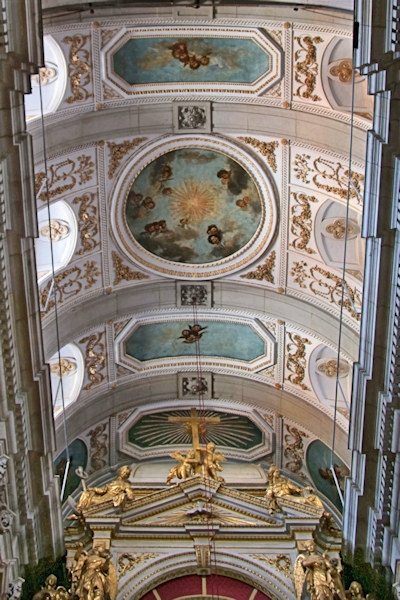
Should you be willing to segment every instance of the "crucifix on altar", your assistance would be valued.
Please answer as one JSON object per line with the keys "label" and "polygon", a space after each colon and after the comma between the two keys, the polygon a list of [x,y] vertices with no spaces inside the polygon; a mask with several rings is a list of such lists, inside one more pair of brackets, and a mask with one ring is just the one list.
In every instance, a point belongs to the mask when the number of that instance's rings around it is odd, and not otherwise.
{"label": "crucifix on altar", "polygon": [[220,417],[202,417],[197,414],[196,408],[192,408],[189,417],[169,417],[168,421],[172,423],[181,423],[185,424],[186,428],[192,439],[192,450],[188,450],[185,457],[179,450],[170,455],[181,463],[172,468],[169,473],[167,479],[167,484],[174,478],[184,479],[196,475],[200,475],[214,479],[223,482],[223,478],[217,475],[217,471],[222,471],[223,469],[219,462],[225,460],[222,454],[215,452],[215,444],[212,442],[207,443],[205,448],[201,447],[200,442],[200,433],[205,433],[205,425],[208,423],[220,423]]}

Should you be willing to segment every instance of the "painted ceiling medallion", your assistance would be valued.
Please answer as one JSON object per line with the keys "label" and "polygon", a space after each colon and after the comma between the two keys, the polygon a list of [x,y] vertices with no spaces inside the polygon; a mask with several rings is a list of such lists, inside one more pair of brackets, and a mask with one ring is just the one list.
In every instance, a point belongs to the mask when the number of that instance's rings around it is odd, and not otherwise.
{"label": "painted ceiling medallion", "polygon": [[271,185],[264,170],[240,146],[212,135],[202,136],[177,136],[152,142],[138,152],[131,167],[127,166],[115,193],[113,216],[116,220],[116,233],[127,254],[136,259],[143,265],[167,275],[183,277],[211,278],[242,267],[250,260],[254,260],[266,247],[274,232],[276,221],[276,211]]}

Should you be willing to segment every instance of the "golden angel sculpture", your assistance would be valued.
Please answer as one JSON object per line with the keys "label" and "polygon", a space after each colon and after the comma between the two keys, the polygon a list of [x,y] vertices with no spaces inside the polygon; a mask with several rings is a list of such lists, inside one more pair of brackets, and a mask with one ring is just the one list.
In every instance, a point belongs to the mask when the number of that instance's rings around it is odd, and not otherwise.
{"label": "golden angel sculpture", "polygon": [[97,504],[102,503],[111,499],[115,507],[121,506],[126,500],[134,500],[134,492],[128,480],[131,473],[129,466],[124,466],[119,469],[117,478],[113,481],[101,487],[91,487],[84,489],[79,499],[76,509],[79,512]]}
{"label": "golden angel sculpture", "polygon": [[117,593],[117,575],[116,570],[111,560],[111,554],[104,546],[100,545],[87,552],[83,548],[80,543],[74,557],[74,563],[70,571],[71,577],[71,596],[80,600],[115,600]]}
{"label": "golden angel sculpture", "polygon": [[226,460],[222,454],[216,451],[216,447],[213,442],[209,442],[205,448],[199,447],[195,449],[188,450],[185,456],[179,451],[173,453],[169,456],[179,461],[179,464],[171,468],[166,479],[168,485],[174,478],[185,479],[197,475],[201,475],[215,480],[224,483],[224,479],[217,474],[223,470],[221,463]]}
{"label": "golden angel sculpture", "polygon": [[294,484],[288,479],[282,476],[279,469],[276,465],[271,465],[271,466],[268,472],[268,486],[265,497],[269,511],[272,514],[281,510],[279,505],[277,499],[281,498],[307,505],[323,510],[323,505],[321,501],[315,493],[313,493],[313,488],[309,487],[302,488]]}
{"label": "golden angel sculpture", "polygon": [[325,553],[321,555],[317,554],[314,543],[311,539],[305,546],[304,552],[297,557],[294,567],[294,575],[296,594],[297,600],[347,600],[341,578],[341,567],[339,559],[331,558]]}

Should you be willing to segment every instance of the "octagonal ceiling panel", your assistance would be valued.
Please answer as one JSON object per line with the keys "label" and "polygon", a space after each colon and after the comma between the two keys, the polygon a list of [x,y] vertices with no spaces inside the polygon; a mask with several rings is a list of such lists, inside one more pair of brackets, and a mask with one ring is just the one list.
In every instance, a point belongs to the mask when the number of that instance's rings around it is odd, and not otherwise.
{"label": "octagonal ceiling panel", "polygon": [[212,92],[261,94],[280,80],[282,68],[282,51],[276,44],[263,30],[254,28],[244,28],[235,36],[231,28],[202,28],[202,37],[198,37],[198,29],[191,27],[175,27],[168,29],[168,36],[164,29],[149,27],[144,28],[138,27],[133,29],[122,29],[102,50],[103,66],[107,83],[120,93],[128,96],[138,94],[162,94],[174,92],[186,92],[207,93]]}
{"label": "octagonal ceiling panel", "polygon": [[134,411],[119,432],[121,451],[136,458],[160,457],[165,458],[172,449],[180,448],[185,450],[192,446],[192,438],[187,425],[187,419],[193,418],[198,424],[199,429],[200,443],[213,442],[224,455],[232,459],[253,460],[269,454],[274,448],[274,437],[271,429],[255,410],[247,412],[244,407],[242,413],[227,411],[201,410],[194,416],[190,409],[181,408],[174,410],[152,411],[150,407],[146,410],[139,409]]}
{"label": "octagonal ceiling panel", "polygon": [[221,317],[217,319],[211,315],[203,316],[194,324],[192,315],[188,313],[184,317],[181,313],[176,317],[166,316],[131,320],[118,337],[116,341],[118,357],[118,362],[134,371],[144,371],[158,368],[197,368],[197,355],[200,351],[203,368],[228,368],[239,364],[241,369],[255,372],[275,364],[276,344],[272,336],[259,322],[243,318],[234,321]]}
{"label": "octagonal ceiling panel", "polygon": [[115,236],[119,244],[128,256],[137,260],[140,264],[165,275],[183,278],[212,278],[236,270],[266,251],[275,231],[277,216],[275,195],[265,166],[260,164],[237,143],[215,136],[195,136],[188,135],[164,138],[153,141],[141,148],[126,167],[114,190],[111,212]]}

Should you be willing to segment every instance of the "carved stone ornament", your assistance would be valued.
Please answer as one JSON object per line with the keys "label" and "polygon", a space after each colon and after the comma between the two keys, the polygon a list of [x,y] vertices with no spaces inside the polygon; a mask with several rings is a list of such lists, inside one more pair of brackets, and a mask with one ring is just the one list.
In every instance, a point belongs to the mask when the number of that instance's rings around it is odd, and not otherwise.
{"label": "carved stone ornament", "polygon": [[152,552],[145,552],[147,553],[135,554],[125,553],[121,554],[118,558],[118,574],[121,579],[128,571],[132,570],[137,566],[145,561],[158,556]]}
{"label": "carved stone ornament", "polygon": [[346,219],[342,217],[329,220],[323,222],[324,228],[322,232],[323,235],[332,239],[340,241],[344,240],[345,238],[350,239],[355,238],[359,231],[358,227],[355,223],[349,222],[346,223]]}
{"label": "carved stone ornament", "polygon": [[190,306],[211,307],[211,281],[203,284],[192,284],[177,282],[178,290],[177,306]]}
{"label": "carved stone ornament", "polygon": [[281,572],[287,577],[291,577],[291,564],[290,557],[284,554],[279,554],[275,556],[277,557],[272,558],[266,555],[260,554],[252,554],[251,556],[257,559],[265,562],[271,565]]}
{"label": "carved stone ornament", "polygon": [[50,372],[55,375],[59,377],[64,377],[75,373],[77,369],[77,364],[75,360],[71,358],[63,357],[60,360],[50,364]]}
{"label": "carved stone ornament", "polygon": [[174,130],[176,133],[180,132],[180,133],[196,131],[204,133],[209,133],[211,130],[211,106],[209,102],[173,102],[173,120]]}
{"label": "carved stone ornament", "polygon": [[289,341],[286,346],[287,353],[286,358],[286,367],[290,373],[287,378],[292,383],[299,386],[304,390],[309,390],[309,388],[303,381],[305,377],[307,364],[306,353],[306,344],[312,343],[306,338],[302,338],[300,335],[292,333],[288,333]]}
{"label": "carved stone ornament", "polygon": [[76,265],[65,270],[55,276],[53,288],[53,280],[48,281],[40,293],[41,312],[43,317],[54,307],[56,302],[58,305],[70,299],[78,294],[83,290],[90,289],[97,281],[101,273],[95,261],[88,261],[80,267]]}
{"label": "carved stone ornament", "polygon": [[59,195],[63,195],[78,185],[82,185],[90,181],[93,177],[95,165],[91,157],[87,155],[81,155],[74,160],[70,158],[64,159],[59,162],[48,165],[47,173],[43,171],[35,173],[35,192],[38,199],[45,202]]}
{"label": "carved stone ornament", "polygon": [[324,359],[318,361],[317,368],[318,373],[322,374],[329,378],[344,377],[349,373],[350,369],[350,365],[346,361],[340,360],[338,365],[338,359],[333,358],[328,360]]}
{"label": "carved stone ornament", "polygon": [[13,521],[14,515],[14,514],[7,506],[3,505],[0,508],[0,533],[2,533],[10,529]]}
{"label": "carved stone ornament", "polygon": [[58,77],[58,72],[56,66],[48,64],[44,67],[39,68],[38,74],[34,74],[31,78],[31,82],[33,86],[40,86],[42,87],[47,85],[53,81]]}
{"label": "carved stone ornament", "polygon": [[194,373],[188,373],[186,374],[179,374],[178,376],[179,394],[180,398],[189,399],[197,399],[200,397],[204,399],[210,399],[212,396],[212,373],[201,373],[201,375]]}
{"label": "carved stone ornament", "polygon": [[238,139],[251,146],[257,149],[260,154],[265,157],[272,171],[276,173],[277,169],[277,165],[276,160],[275,151],[280,144],[276,141],[266,142],[250,137],[239,137]]}
{"label": "carved stone ornament", "polygon": [[128,266],[123,264],[122,260],[115,251],[112,251],[112,257],[115,273],[115,277],[113,285],[118,285],[122,280],[128,281],[132,281],[146,279],[150,276],[144,274],[139,271],[134,271]]}
{"label": "carved stone ornament", "polygon": [[85,353],[85,365],[87,372],[89,383],[84,386],[84,389],[89,390],[95,385],[99,384],[104,380],[106,376],[104,373],[106,367],[105,346],[103,340],[104,332],[100,332],[98,333],[94,333],[81,339],[79,343],[86,344]]}
{"label": "carved stone ornament", "polygon": [[69,234],[70,230],[69,226],[67,222],[61,220],[51,219],[50,222],[39,227],[39,236],[53,242],[58,242],[66,238]]}
{"label": "carved stone ornament", "polygon": [[206,111],[202,108],[198,106],[193,105],[189,106],[178,106],[178,121],[180,129],[197,129],[202,128],[205,126],[207,119]]}
{"label": "carved stone ornament", "polygon": [[3,456],[0,456],[0,485],[3,485],[7,470],[7,463],[9,459],[9,457],[5,455],[1,455]]}
{"label": "carved stone ornament", "polygon": [[342,83],[351,83],[353,74],[353,68],[352,59],[343,59],[339,61],[335,64],[329,68],[329,74],[332,78],[336,78]]}
{"label": "carved stone ornament", "polygon": [[262,264],[257,266],[255,270],[241,275],[241,278],[250,279],[261,281],[263,280],[269,283],[274,284],[274,280],[273,271],[275,267],[276,253],[275,251],[272,251]]}
{"label": "carved stone ornament", "polygon": [[[338,196],[343,199],[347,199],[347,195],[352,199],[356,200],[359,205],[362,201],[364,175],[355,171],[349,171],[346,165],[344,165],[339,161],[336,162],[325,157],[318,157],[312,160],[310,155],[304,154],[296,154],[294,161],[294,169],[295,177],[304,183],[308,184],[312,183],[319,189]],[[349,178],[351,184],[349,187]]]}
{"label": "carved stone ornament", "polygon": [[63,39],[63,42],[70,45],[68,72],[70,79],[70,83],[72,95],[66,98],[66,102],[70,104],[80,101],[86,100],[94,96],[87,88],[91,83],[90,43],[91,35],[81,35],[77,34],[72,37],[68,36]]}
{"label": "carved stone ornament", "polygon": [[322,100],[315,92],[317,84],[318,68],[317,45],[323,42],[322,38],[318,36],[312,37],[307,35],[302,37],[298,36],[294,38],[300,48],[295,51],[294,58],[295,63],[294,70],[295,81],[300,84],[294,93],[294,95],[300,98],[310,100],[314,102]]}

